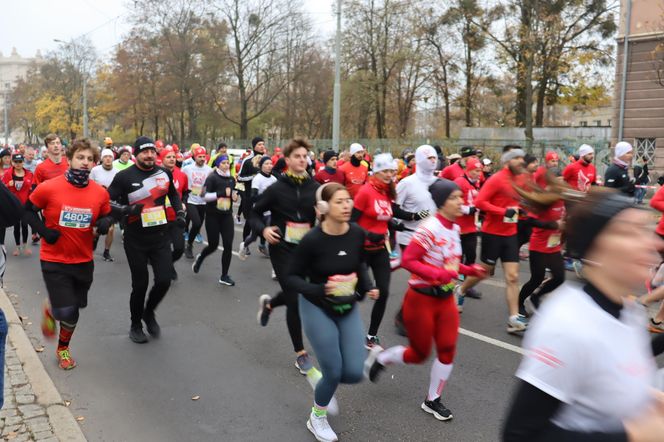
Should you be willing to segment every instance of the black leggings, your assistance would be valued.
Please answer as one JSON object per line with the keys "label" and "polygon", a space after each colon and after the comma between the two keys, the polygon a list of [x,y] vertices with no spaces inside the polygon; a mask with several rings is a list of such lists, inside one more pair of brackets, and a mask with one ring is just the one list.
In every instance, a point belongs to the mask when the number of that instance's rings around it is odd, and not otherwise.
{"label": "black leggings", "polygon": [[[531,276],[530,279],[522,288],[519,294],[519,309],[523,314],[524,308],[524,300],[529,296],[533,299],[536,306],[539,305],[539,299],[544,295],[552,291],[559,286],[565,281],[565,274],[564,261],[560,252],[552,253],[543,253],[530,250],[529,258]],[[545,276],[546,268],[550,269],[552,278],[542,285],[540,290],[535,295],[534,291],[543,283]]]}
{"label": "black leggings", "polygon": [[518,244],[519,248],[525,244],[529,242],[532,231],[532,226],[529,224],[527,219],[519,219],[517,226],[517,232]]}
{"label": "black leggings", "polygon": [[200,232],[202,226],[205,219],[205,215],[206,205],[197,205],[189,203],[186,204],[187,210],[187,218],[191,223],[191,227],[189,231],[188,243],[189,245],[193,244],[195,238]]}
{"label": "black leggings", "polygon": [[271,300],[270,304],[272,308],[285,305],[287,309],[286,314],[287,325],[289,333],[293,346],[295,352],[301,352],[304,348],[302,334],[302,328],[299,313],[298,294],[291,289],[286,283],[286,281],[292,256],[294,250],[294,246],[283,244],[270,245],[269,253],[271,262],[277,278],[282,290]]}
{"label": "black leggings", "polygon": [[[260,237],[260,244],[265,247],[265,240],[260,232],[256,232],[255,230],[251,229],[250,235],[244,237],[243,241],[246,248],[251,244],[258,238]],[[263,216],[263,223],[267,226],[271,225],[271,218],[268,214],[268,216]]]}
{"label": "black leggings", "polygon": [[[170,286],[173,273],[172,254],[167,232],[165,231],[158,234],[153,234],[148,238],[125,235],[124,246],[131,274],[132,286],[130,301],[131,322],[133,326],[140,326],[144,311],[153,312],[165,296]],[[144,303],[149,283],[149,276],[148,265],[152,265],[154,277],[154,283],[148,297],[147,303]]]}
{"label": "black leggings", "polygon": [[172,247],[172,259],[173,263],[177,261],[183,255],[184,249],[184,228],[178,226],[176,222],[169,222],[168,227],[168,232],[170,239]]}
{"label": "black leggings", "polygon": [[462,262],[465,265],[470,265],[475,264],[477,255],[477,243],[478,233],[477,232],[473,233],[464,234],[460,235],[462,250],[463,259]]}
{"label": "black leggings", "polygon": [[376,286],[380,292],[380,296],[374,303],[371,315],[371,319],[368,334],[373,336],[377,335],[379,327],[382,321],[386,308],[387,302],[389,295],[389,289],[391,274],[391,270],[389,254],[386,248],[374,251],[366,251],[365,253],[367,266],[371,268]]}
{"label": "black leggings", "polygon": [[221,258],[221,264],[222,276],[227,276],[232,257],[234,230],[234,225],[232,211],[225,213],[208,213],[205,222],[208,244],[201,252],[201,261],[216,251],[219,245],[219,237],[222,236],[222,244],[223,250]]}
{"label": "black leggings", "polygon": [[[242,192],[241,196],[242,196],[241,204],[242,213],[245,221],[242,234],[242,238],[247,238],[251,232],[251,228],[249,220],[250,218],[252,208],[251,195],[251,189],[249,186],[249,189]],[[247,183],[244,184],[247,186]],[[297,303],[297,299],[295,302]]]}

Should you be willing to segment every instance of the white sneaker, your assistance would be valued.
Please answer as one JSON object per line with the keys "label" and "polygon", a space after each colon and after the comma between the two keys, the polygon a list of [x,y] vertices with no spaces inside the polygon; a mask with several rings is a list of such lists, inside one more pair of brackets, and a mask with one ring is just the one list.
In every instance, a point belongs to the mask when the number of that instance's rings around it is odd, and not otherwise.
{"label": "white sneaker", "polygon": [[243,261],[245,261],[247,258],[246,250],[244,242],[241,242],[239,246],[238,253],[238,257]]}
{"label": "white sneaker", "polygon": [[337,435],[335,433],[331,428],[328,422],[326,415],[319,417],[315,415],[313,411],[312,411],[309,418],[307,422],[307,427],[312,433],[318,441],[323,442],[334,442],[338,441]]}
{"label": "white sneaker", "polygon": [[528,320],[524,315],[519,315],[509,316],[507,328],[508,333],[522,332],[526,330],[528,326]]}
{"label": "white sneaker", "polygon": [[[322,377],[322,373],[315,367],[313,367],[307,372],[306,379],[314,391],[318,383]],[[335,416],[339,414],[339,408],[338,403],[335,396],[333,396],[330,401],[327,407],[328,414]]]}

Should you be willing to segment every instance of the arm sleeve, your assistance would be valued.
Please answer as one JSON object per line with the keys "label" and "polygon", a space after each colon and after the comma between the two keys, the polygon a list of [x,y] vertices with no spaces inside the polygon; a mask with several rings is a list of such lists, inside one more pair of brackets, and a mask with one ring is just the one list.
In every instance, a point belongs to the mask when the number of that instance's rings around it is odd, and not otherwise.
{"label": "arm sleeve", "polygon": [[313,258],[311,251],[313,246],[311,239],[307,240],[306,235],[295,250],[291,262],[287,279],[287,285],[293,289],[297,293],[301,293],[305,295],[320,297],[324,297],[325,293],[324,284],[318,284],[310,283],[306,278],[306,269],[310,268],[311,262]]}
{"label": "arm sleeve", "polygon": [[122,196],[122,176],[119,172],[113,179],[107,190],[109,194],[110,200],[120,203],[126,204],[128,203],[127,198]]}
{"label": "arm sleeve", "polygon": [[394,203],[392,203],[392,208],[393,216],[396,218],[409,221],[413,221],[415,218],[415,213],[409,212],[402,209],[398,204]]}
{"label": "arm sleeve", "polygon": [[546,229],[554,230],[558,228],[557,222],[553,221],[542,221],[536,218],[529,217],[524,220],[526,225],[528,226]]}
{"label": "arm sleeve", "polygon": [[475,206],[481,210],[485,212],[497,215],[503,215],[507,209],[495,205],[491,203],[497,187],[497,177],[494,176],[493,178],[486,182],[484,186],[480,190],[476,200],[475,201]]}
{"label": "arm sleeve", "polygon": [[503,442],[599,442],[628,442],[627,436],[624,430],[616,433],[582,432],[567,430],[558,427],[551,423],[551,419],[563,403],[554,397],[549,395],[526,382],[520,381],[517,391],[509,412],[503,432]]}
{"label": "arm sleeve", "polygon": [[426,252],[426,248],[422,246],[419,242],[415,240],[415,235],[421,232],[416,232],[411,241],[404,251],[402,256],[401,267],[429,281],[433,281],[442,283],[446,283],[450,281],[454,275],[450,272],[446,281],[440,278],[443,269],[440,269],[420,261]]}
{"label": "arm sleeve", "polygon": [[362,216],[363,212],[356,207],[353,207],[350,220],[352,222],[357,223],[361,216]]}
{"label": "arm sleeve", "polygon": [[263,213],[266,211],[271,210],[271,206],[273,202],[275,190],[276,188],[272,185],[266,189],[261,196],[255,203],[252,208],[250,214],[250,223],[253,230],[259,234],[262,234],[263,230],[267,227],[263,220]]}

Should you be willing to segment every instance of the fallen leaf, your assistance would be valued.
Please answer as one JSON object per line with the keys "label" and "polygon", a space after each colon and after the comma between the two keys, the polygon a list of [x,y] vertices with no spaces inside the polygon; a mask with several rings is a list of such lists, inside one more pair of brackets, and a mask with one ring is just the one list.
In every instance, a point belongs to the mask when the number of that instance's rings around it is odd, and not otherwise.
{"label": "fallen leaf", "polygon": [[5,436],[5,440],[10,440],[16,438],[17,434],[16,432],[10,432]]}
{"label": "fallen leaf", "polygon": [[71,403],[71,401],[65,400],[64,403],[66,407],[69,407]]}
{"label": "fallen leaf", "polygon": [[37,348],[36,346],[35,351],[39,353],[43,352],[45,348],[42,346],[38,347]]}
{"label": "fallen leaf", "polygon": [[194,401],[196,401],[200,399],[200,396],[198,395],[194,396],[191,399]]}
{"label": "fallen leaf", "polygon": [[76,421],[81,422],[85,420],[85,417],[83,416],[78,416],[77,418],[76,416]]}

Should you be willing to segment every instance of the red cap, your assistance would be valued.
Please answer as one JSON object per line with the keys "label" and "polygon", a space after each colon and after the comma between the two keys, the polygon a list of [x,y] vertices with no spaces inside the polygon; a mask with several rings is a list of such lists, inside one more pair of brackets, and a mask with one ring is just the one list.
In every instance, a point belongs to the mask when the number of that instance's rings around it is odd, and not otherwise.
{"label": "red cap", "polygon": [[175,143],[172,144],[173,149],[176,153],[179,152],[179,146]]}
{"label": "red cap", "polygon": [[164,144],[162,140],[157,140],[155,143],[155,145],[156,149],[160,149],[164,148]]}
{"label": "red cap", "polygon": [[177,152],[176,155],[176,160],[182,161],[184,158],[182,154],[183,153]]}
{"label": "red cap", "polygon": [[277,147],[274,148],[274,152],[277,153],[281,152],[281,148],[277,146]]}
{"label": "red cap", "polygon": [[207,155],[207,150],[202,147],[198,147],[194,149],[192,153],[194,157],[196,157],[200,155]]}
{"label": "red cap", "polygon": [[470,158],[466,160],[466,171],[470,171],[475,169],[477,170],[481,170],[482,168],[482,164],[480,160],[476,158]]}
{"label": "red cap", "polygon": [[548,151],[545,156],[545,160],[546,162],[554,160],[559,160],[559,157],[557,153],[553,151]]}
{"label": "red cap", "polygon": [[175,153],[172,147],[168,146],[166,147],[164,147],[160,152],[159,157],[163,162],[163,160],[168,154]]}

